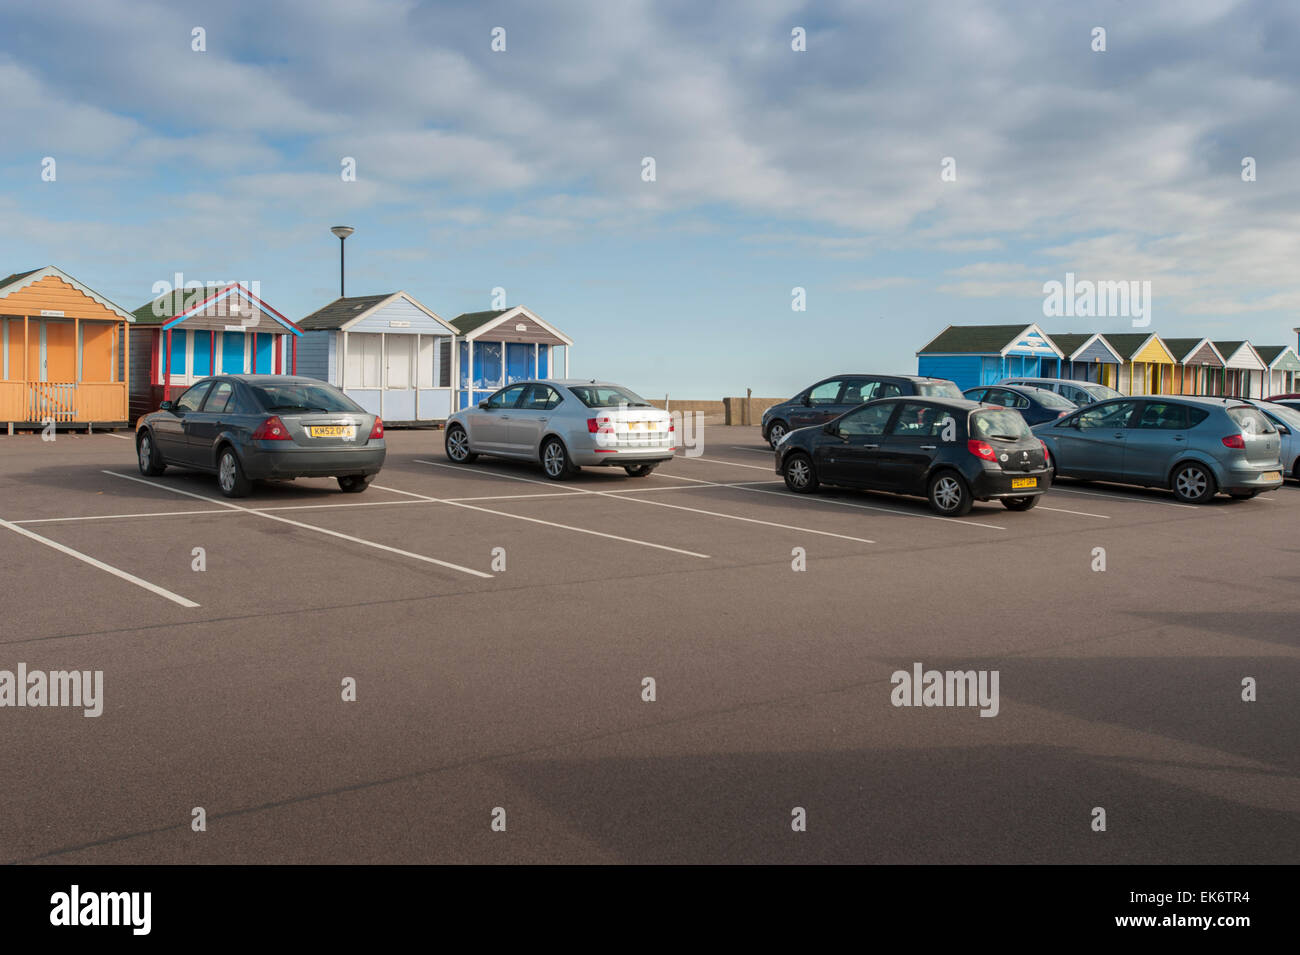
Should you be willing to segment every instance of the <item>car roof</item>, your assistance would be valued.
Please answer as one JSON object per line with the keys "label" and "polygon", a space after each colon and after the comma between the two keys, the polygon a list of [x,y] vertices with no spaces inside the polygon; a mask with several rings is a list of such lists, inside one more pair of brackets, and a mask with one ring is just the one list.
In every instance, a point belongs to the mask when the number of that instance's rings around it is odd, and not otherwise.
{"label": "car roof", "polygon": [[957,398],[946,396],[900,395],[875,400],[867,403],[873,404],[885,402],[900,403],[920,403],[945,407],[960,410],[971,411],[982,407],[989,408],[1000,407],[986,403],[974,401],[964,398]]}

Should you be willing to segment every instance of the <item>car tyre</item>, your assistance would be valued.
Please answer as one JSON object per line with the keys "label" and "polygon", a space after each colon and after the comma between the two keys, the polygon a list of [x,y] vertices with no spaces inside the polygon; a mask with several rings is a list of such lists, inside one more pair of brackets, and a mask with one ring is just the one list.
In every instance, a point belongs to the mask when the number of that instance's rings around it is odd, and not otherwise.
{"label": "car tyre", "polygon": [[549,479],[557,481],[567,480],[576,474],[579,468],[573,464],[562,441],[552,436],[544,441],[541,448],[541,459],[544,473]]}
{"label": "car tyre", "polygon": [[448,459],[456,463],[470,464],[474,462],[478,455],[471,451],[467,433],[463,427],[457,424],[448,429],[445,439],[445,453]]}
{"label": "car tyre", "polygon": [[973,506],[973,498],[967,482],[955,471],[945,470],[934,475],[929,482],[927,495],[931,508],[938,514],[948,517],[959,517],[968,514]]}
{"label": "car tyre", "polygon": [[157,477],[163,474],[166,466],[159,454],[151,432],[143,429],[137,437],[138,465],[141,475]]}
{"label": "car tyre", "polygon": [[629,477],[633,477],[640,478],[649,476],[655,469],[656,465],[652,464],[642,464],[638,465],[629,465],[624,468]]}
{"label": "car tyre", "polygon": [[360,493],[366,490],[374,476],[350,475],[345,476],[338,476],[336,479],[341,490],[346,493]]}
{"label": "car tyre", "polygon": [[814,493],[818,488],[820,483],[811,459],[807,454],[800,452],[795,452],[788,455],[782,465],[782,475],[788,489],[795,493]]}
{"label": "car tyre", "polygon": [[1031,509],[1037,505],[1040,495],[1010,498],[1003,498],[1002,503],[1007,510],[1016,511],[1026,511]]}
{"label": "car tyre", "polygon": [[777,420],[770,425],[768,433],[768,440],[771,447],[775,449],[780,442],[781,438],[788,432],[789,428],[785,421]]}
{"label": "car tyre", "polygon": [[1183,503],[1192,504],[1201,504],[1210,501],[1217,492],[1217,485],[1214,476],[1206,466],[1196,462],[1184,462],[1174,468],[1170,484],[1176,498]]}
{"label": "car tyre", "polygon": [[218,484],[223,495],[229,498],[239,498],[247,496],[251,488],[251,481],[247,478],[237,456],[231,447],[226,445],[219,451],[217,468]]}

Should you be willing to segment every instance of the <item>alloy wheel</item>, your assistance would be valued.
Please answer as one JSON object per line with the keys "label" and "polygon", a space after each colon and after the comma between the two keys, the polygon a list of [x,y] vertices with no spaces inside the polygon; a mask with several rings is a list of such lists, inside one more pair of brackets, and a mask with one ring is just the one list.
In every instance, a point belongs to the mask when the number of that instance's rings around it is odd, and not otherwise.
{"label": "alloy wheel", "polygon": [[810,466],[806,459],[798,457],[787,466],[787,474],[792,484],[800,488],[808,486],[810,478]]}
{"label": "alloy wheel", "polygon": [[218,479],[222,490],[228,493],[233,490],[235,483],[235,461],[233,455],[228,452],[222,456],[219,466]]}
{"label": "alloy wheel", "polygon": [[448,435],[447,444],[452,458],[457,461],[464,460],[468,452],[467,434],[461,429],[455,429]]}
{"label": "alloy wheel", "polygon": [[1180,470],[1176,477],[1175,485],[1178,496],[1189,500],[1201,497],[1206,491],[1208,484],[1208,480],[1205,474],[1201,469],[1194,467],[1190,467]]}
{"label": "alloy wheel", "polygon": [[934,493],[935,500],[939,507],[946,511],[955,509],[959,504],[962,498],[962,490],[956,478],[949,476],[943,476],[936,483]]}

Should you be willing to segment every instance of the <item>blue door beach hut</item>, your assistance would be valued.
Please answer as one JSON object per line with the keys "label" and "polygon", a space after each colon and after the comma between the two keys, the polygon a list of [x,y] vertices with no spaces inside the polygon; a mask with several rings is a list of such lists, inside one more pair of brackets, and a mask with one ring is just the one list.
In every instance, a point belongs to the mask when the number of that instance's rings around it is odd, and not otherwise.
{"label": "blue door beach hut", "polygon": [[454,327],[403,290],[398,292],[337,299],[298,322],[305,333],[298,373],[326,381],[340,388],[367,411],[379,415],[387,425],[414,425],[444,421],[452,412],[452,387],[455,372]]}
{"label": "blue door beach hut", "polygon": [[157,409],[162,400],[170,400],[199,379],[216,374],[293,373],[301,330],[290,320],[275,310],[243,283],[230,283],[219,287],[177,288],[138,308],[133,314],[137,333],[130,338],[131,415],[133,419]]}
{"label": "blue door beach hut", "polygon": [[919,375],[951,379],[963,390],[982,385],[993,384],[1006,377],[1058,377],[1064,353],[1036,324],[1020,325],[949,326],[918,352],[918,371]]}
{"label": "blue door beach hut", "polygon": [[1074,380],[1091,382],[1117,388],[1118,370],[1122,360],[1120,356],[1102,335],[1094,333],[1053,333],[1051,339],[1063,352],[1060,377]]}
{"label": "blue door beach hut", "polygon": [[459,369],[457,397],[457,409],[475,405],[496,390],[513,381],[537,377],[567,377],[571,339],[522,305],[511,308],[461,314],[451,321],[459,336]]}

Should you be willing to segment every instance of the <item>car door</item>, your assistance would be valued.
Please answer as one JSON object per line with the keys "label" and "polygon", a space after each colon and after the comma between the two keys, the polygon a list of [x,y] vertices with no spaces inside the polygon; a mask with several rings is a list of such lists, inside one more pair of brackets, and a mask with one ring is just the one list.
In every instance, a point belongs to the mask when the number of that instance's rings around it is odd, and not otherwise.
{"label": "car door", "polygon": [[[1207,417],[1205,412],[1177,402],[1148,400],[1133,415],[1133,426],[1126,431],[1126,442],[1123,466],[1126,480],[1136,483],[1153,485],[1166,483],[1174,465],[1187,447],[1189,427]],[[1200,412],[1195,423],[1190,419],[1193,411]]]}
{"label": "car door", "polygon": [[946,409],[922,402],[904,401],[899,403],[899,410],[882,438],[878,453],[880,486],[887,489],[915,493],[924,493],[926,476],[938,451],[939,437],[949,413]]}
{"label": "car door", "polygon": [[555,409],[562,399],[556,390],[545,384],[535,383],[526,387],[516,407],[508,413],[507,440],[510,453],[529,456],[538,456],[542,435]]}
{"label": "car door", "polygon": [[833,379],[816,384],[808,391],[803,405],[793,408],[790,415],[790,426],[792,430],[826,422],[838,414],[839,400],[843,390],[844,379]]}
{"label": "car door", "polygon": [[818,476],[830,483],[867,487],[881,487],[881,444],[889,421],[898,406],[894,401],[872,402],[850,412],[834,423],[832,432],[821,434],[815,459]]}
{"label": "car door", "polygon": [[527,384],[519,383],[499,390],[488,397],[481,406],[470,413],[470,441],[474,451],[493,452],[509,452],[509,427],[512,413]]}
{"label": "car door", "polygon": [[196,412],[185,416],[183,423],[189,461],[196,466],[215,467],[214,447],[215,441],[223,426],[223,416],[231,402],[234,391],[234,383],[229,379],[217,379],[208,392],[200,409]]}
{"label": "car door", "polygon": [[1069,426],[1053,430],[1057,445],[1056,460],[1057,474],[1120,481],[1124,479],[1124,460],[1127,429],[1140,402],[1128,399],[1106,401],[1092,406],[1069,419]]}
{"label": "car door", "polygon": [[189,465],[193,459],[186,432],[187,418],[199,413],[203,401],[213,381],[209,378],[196,383],[175,400],[170,413],[161,414],[152,422],[152,428],[159,451],[167,462],[179,465]]}

